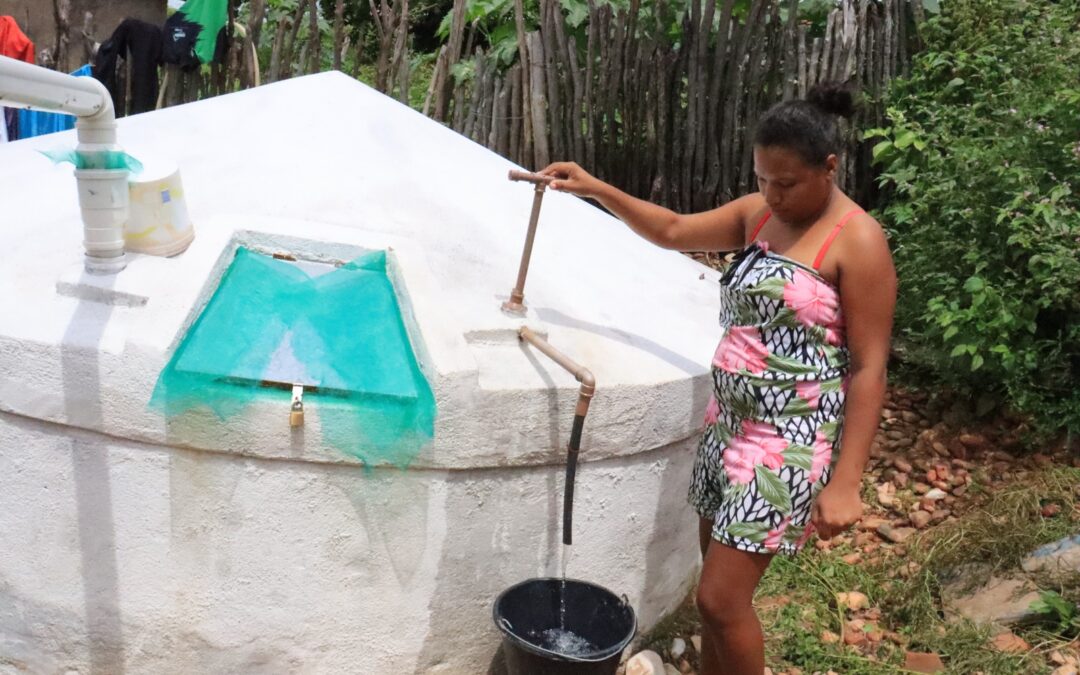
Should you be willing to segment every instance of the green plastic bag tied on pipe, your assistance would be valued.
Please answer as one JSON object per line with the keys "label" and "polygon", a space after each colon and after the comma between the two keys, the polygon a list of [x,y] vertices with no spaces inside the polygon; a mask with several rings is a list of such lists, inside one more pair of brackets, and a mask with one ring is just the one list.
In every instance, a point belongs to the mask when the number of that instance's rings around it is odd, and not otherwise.
{"label": "green plastic bag tied on pipe", "polygon": [[142,172],[143,166],[139,160],[123,151],[80,152],[76,150],[53,150],[51,151],[38,151],[56,164],[67,162],[72,164],[77,169],[117,170],[122,169],[134,174]]}

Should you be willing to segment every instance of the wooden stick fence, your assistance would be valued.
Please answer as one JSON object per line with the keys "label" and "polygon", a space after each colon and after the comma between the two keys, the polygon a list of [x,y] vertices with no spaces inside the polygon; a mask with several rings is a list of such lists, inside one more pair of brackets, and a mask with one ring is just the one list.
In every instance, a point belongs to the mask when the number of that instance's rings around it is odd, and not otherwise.
{"label": "wooden stick fence", "polygon": [[[865,99],[859,114],[844,130],[848,139],[839,174],[840,185],[862,203],[872,207],[876,194],[867,144],[860,142],[859,130],[883,124],[881,94],[891,79],[907,71],[923,19],[922,0],[840,0],[827,17],[822,35],[811,35],[811,25],[797,21],[798,0],[752,0],[744,13],[736,13],[735,0],[691,0],[682,20],[679,43],[669,42],[661,17],[670,11],[665,0],[656,0],[650,16],[640,15],[640,0],[621,10],[591,1],[583,30],[569,28],[558,0],[540,0],[539,28],[526,32],[522,0],[514,0],[518,58],[508,69],[499,66],[494,55],[476,46],[477,29],[465,21],[466,0],[454,0],[449,40],[438,52],[422,112],[523,166],[535,170],[558,158],[576,161],[598,176],[634,194],[682,211],[706,209],[753,190],[751,135],[757,118],[774,102],[804,96],[812,85],[827,80],[850,81]],[[369,0],[378,39],[376,87],[407,102],[410,74],[408,0]],[[276,22],[266,82],[317,71],[322,60],[315,21],[318,9],[315,0],[299,0],[294,13]],[[252,51],[265,17],[265,0],[252,0],[246,39],[234,41],[229,61],[208,78],[172,71],[165,102],[172,104],[251,85]],[[335,3],[333,63],[340,64],[349,47],[340,2]],[[471,77],[460,81],[454,74],[459,62],[472,58]],[[306,24],[308,40],[298,39]]]}
{"label": "wooden stick fence", "polygon": [[451,66],[466,55],[461,49],[465,25],[455,17],[450,42],[440,55],[431,88],[437,94],[432,116],[522,166],[537,169],[557,158],[576,161],[601,178],[635,194],[683,211],[705,209],[753,190],[751,133],[756,119],[771,103],[802,96],[816,83],[827,80],[850,81],[864,97],[864,105],[847,130],[848,143],[840,173],[841,185],[865,203],[874,199],[868,151],[856,131],[883,123],[880,94],[891,79],[907,69],[922,17],[920,0],[844,0],[829,14],[823,35],[811,37],[808,25],[796,21],[797,0],[753,0],[745,17],[734,16],[734,0],[692,0],[683,20],[681,43],[672,46],[660,31],[639,24],[636,0],[627,11],[615,11],[611,5],[590,4],[584,46],[570,34],[556,0],[541,0],[539,29],[525,34],[519,21],[519,62],[500,72],[492,56],[476,48],[472,78],[460,83],[449,76]]}

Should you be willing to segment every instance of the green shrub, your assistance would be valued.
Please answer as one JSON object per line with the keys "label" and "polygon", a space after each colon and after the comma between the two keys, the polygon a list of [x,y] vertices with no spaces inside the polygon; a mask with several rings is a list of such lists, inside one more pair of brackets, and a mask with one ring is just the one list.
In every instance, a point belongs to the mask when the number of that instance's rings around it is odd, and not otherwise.
{"label": "green shrub", "polygon": [[910,77],[895,81],[886,98],[891,127],[867,131],[867,137],[878,139],[873,151],[889,196],[880,214],[892,241],[901,285],[897,310],[898,340],[908,359],[924,365],[941,382],[997,399],[1033,416],[1040,431],[1080,430],[1080,159],[1080,1],[952,0],[941,3],[942,13],[922,26],[926,49],[915,59]]}

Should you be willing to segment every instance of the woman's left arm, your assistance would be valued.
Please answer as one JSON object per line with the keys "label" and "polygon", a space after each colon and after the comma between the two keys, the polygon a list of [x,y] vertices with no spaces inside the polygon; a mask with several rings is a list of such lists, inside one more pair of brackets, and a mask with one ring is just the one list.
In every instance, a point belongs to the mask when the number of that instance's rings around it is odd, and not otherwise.
{"label": "woman's left arm", "polygon": [[833,248],[838,257],[838,274],[841,304],[846,326],[847,343],[850,354],[850,379],[847,391],[840,453],[829,484],[817,495],[811,517],[820,537],[828,539],[844,531],[856,522],[862,514],[861,483],[870,448],[879,425],[881,409],[886,387],[886,374],[897,285],[895,271],[885,235],[878,223],[868,216],[850,223]]}

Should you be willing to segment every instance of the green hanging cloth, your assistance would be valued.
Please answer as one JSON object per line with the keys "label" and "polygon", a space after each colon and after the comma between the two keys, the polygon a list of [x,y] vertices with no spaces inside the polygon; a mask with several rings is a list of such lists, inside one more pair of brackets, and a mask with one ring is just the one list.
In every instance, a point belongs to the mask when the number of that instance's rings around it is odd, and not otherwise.
{"label": "green hanging cloth", "polygon": [[182,7],[166,20],[164,37],[163,58],[164,62],[178,65],[187,69],[214,62],[218,49],[218,44],[224,40],[223,32],[228,20],[228,8],[229,0],[187,0]]}

